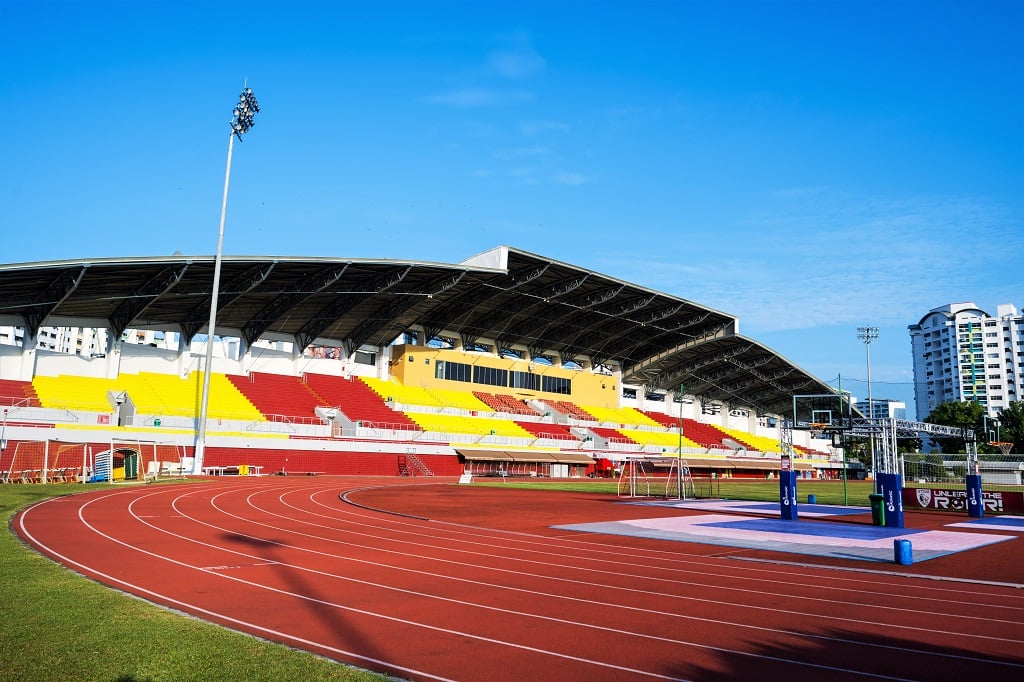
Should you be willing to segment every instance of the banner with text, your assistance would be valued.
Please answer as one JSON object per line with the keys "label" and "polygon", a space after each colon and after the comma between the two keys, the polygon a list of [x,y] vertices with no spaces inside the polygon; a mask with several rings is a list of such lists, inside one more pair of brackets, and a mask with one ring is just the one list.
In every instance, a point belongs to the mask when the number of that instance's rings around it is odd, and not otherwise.
{"label": "banner with text", "polygon": [[[905,488],[902,495],[904,504],[908,509],[924,509],[967,512],[968,506],[968,493],[964,490],[954,490],[927,488]],[[985,513],[1019,513],[1024,512],[1024,493],[1018,492],[982,491],[982,499]]]}

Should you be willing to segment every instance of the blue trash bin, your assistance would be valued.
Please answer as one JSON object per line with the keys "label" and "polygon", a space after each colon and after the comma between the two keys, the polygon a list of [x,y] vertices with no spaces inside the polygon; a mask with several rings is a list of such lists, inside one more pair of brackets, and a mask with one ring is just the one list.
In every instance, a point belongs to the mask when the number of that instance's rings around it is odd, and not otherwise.
{"label": "blue trash bin", "polygon": [[911,540],[903,539],[894,539],[894,562],[901,565],[909,565],[913,564],[912,545]]}

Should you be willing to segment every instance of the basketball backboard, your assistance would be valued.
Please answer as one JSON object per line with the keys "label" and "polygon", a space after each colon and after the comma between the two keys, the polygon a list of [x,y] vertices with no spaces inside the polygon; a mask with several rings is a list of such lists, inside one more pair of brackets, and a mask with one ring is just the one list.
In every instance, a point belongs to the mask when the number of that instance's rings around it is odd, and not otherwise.
{"label": "basketball backboard", "polygon": [[845,430],[852,428],[852,402],[849,393],[837,393],[833,394],[793,395],[793,428],[807,430],[814,428],[821,428],[825,430]]}

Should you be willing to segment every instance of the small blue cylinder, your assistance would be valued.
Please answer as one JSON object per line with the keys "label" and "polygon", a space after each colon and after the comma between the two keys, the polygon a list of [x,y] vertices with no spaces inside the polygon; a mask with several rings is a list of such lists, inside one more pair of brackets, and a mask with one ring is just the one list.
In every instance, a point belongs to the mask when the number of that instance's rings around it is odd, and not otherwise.
{"label": "small blue cylinder", "polygon": [[816,504],[816,495],[814,494],[808,494],[807,499],[807,503],[810,504]]}
{"label": "small blue cylinder", "polygon": [[913,564],[913,559],[912,544],[909,540],[903,539],[894,539],[894,562],[901,565],[909,565]]}

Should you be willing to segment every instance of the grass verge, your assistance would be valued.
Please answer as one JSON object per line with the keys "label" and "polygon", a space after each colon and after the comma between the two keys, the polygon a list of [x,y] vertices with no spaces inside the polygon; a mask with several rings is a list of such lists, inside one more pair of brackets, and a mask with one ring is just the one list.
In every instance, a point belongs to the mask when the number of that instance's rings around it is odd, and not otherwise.
{"label": "grass verge", "polygon": [[[9,529],[13,514],[22,507],[53,497],[82,490],[68,485],[0,485],[0,513],[9,532],[0,532],[0,660],[4,668],[0,676],[7,681],[107,680],[124,682],[148,680],[317,680],[365,682],[387,678],[183,616],[100,585],[58,565],[25,546]],[[99,485],[89,485],[89,490],[99,490]]]}

